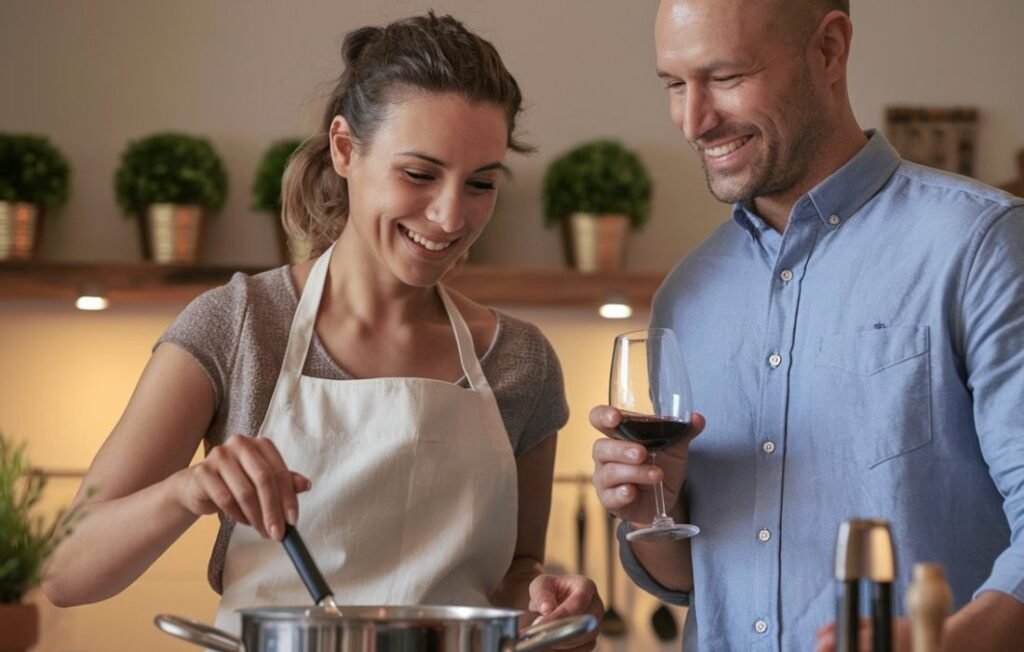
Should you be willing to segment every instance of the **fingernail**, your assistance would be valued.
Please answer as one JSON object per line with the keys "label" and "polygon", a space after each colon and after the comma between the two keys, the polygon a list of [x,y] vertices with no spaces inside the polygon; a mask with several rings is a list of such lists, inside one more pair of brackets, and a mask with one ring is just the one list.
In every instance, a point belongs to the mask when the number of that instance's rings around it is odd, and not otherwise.
{"label": "fingernail", "polygon": [[655,470],[652,470],[648,472],[648,476],[650,480],[654,481],[658,479],[659,472]]}
{"label": "fingernail", "polygon": [[276,525],[272,525],[269,530],[271,537],[276,540],[280,540],[282,538],[281,531],[280,527]]}
{"label": "fingernail", "polygon": [[540,613],[545,615],[549,613],[554,607],[553,603],[549,601],[541,602],[540,609]]}
{"label": "fingernail", "polygon": [[288,508],[286,511],[286,519],[289,524],[294,526],[297,522],[297,510],[294,508]]}
{"label": "fingernail", "polygon": [[629,449],[627,452],[627,457],[632,460],[640,460],[640,452],[635,449]]}
{"label": "fingernail", "polygon": [[618,488],[618,493],[623,497],[628,497],[629,495],[629,487],[624,485]]}

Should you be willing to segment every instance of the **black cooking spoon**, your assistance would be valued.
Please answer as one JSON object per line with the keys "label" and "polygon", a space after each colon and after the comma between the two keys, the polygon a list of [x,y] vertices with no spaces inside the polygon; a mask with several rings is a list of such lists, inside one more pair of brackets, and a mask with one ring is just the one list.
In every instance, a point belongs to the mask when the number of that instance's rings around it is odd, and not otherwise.
{"label": "black cooking spoon", "polygon": [[303,540],[293,525],[285,524],[285,536],[282,541],[284,547],[315,603],[326,609],[338,612],[338,607],[335,601],[331,590],[318,567],[312,558]]}

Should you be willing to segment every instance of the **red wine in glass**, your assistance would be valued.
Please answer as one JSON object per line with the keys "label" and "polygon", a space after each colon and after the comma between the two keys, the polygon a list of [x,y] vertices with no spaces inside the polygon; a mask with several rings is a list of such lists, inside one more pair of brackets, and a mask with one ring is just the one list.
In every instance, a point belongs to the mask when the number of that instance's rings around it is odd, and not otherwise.
{"label": "red wine in glass", "polygon": [[690,422],[667,418],[623,413],[623,417],[617,430],[624,439],[642,444],[650,451],[659,451],[669,446],[677,441],[690,430]]}
{"label": "red wine in glass", "polygon": [[[642,444],[648,450],[650,463],[656,464],[658,453],[687,434],[691,424],[691,394],[689,381],[675,333],[668,329],[651,328],[622,334],[615,338],[609,386],[609,404],[620,411],[622,419],[616,431],[620,438]],[[654,485],[655,515],[651,525],[627,533],[627,540],[664,539],[681,539],[695,536],[700,530],[696,525],[676,523],[666,512],[663,481]]]}

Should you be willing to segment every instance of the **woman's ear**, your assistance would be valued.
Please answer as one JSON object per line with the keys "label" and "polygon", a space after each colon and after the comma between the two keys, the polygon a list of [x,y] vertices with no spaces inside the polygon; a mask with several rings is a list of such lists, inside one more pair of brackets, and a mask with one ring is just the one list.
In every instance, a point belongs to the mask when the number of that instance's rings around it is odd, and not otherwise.
{"label": "woman's ear", "polygon": [[342,116],[335,116],[329,128],[329,139],[331,156],[334,170],[343,178],[348,176],[354,149],[353,140],[348,123]]}

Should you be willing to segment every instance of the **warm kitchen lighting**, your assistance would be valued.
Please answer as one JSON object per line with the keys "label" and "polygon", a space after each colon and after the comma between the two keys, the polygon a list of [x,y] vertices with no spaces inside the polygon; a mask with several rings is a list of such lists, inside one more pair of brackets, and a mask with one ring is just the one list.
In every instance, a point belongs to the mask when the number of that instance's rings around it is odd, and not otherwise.
{"label": "warm kitchen lighting", "polygon": [[620,294],[611,294],[600,307],[598,312],[602,318],[609,319],[625,319],[631,317],[633,311],[626,298]]}
{"label": "warm kitchen lighting", "polygon": [[100,311],[108,308],[109,302],[104,293],[102,287],[92,284],[88,284],[82,288],[80,295],[76,300],[75,305],[77,309],[85,311]]}

